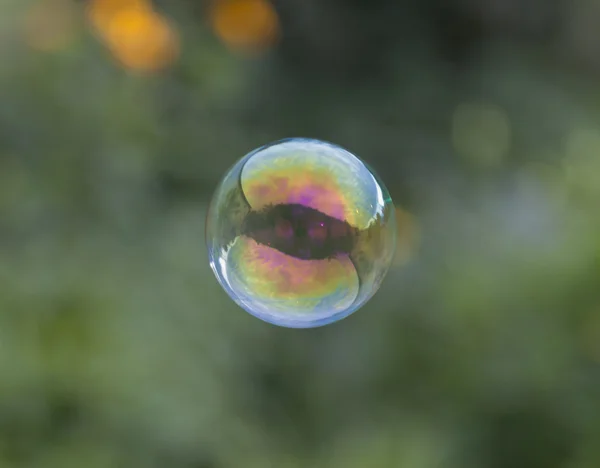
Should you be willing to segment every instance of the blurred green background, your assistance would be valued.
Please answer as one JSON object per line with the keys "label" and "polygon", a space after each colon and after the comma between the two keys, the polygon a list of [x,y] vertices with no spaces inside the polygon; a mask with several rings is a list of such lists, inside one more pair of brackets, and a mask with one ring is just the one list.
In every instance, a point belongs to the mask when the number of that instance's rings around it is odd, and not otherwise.
{"label": "blurred green background", "polygon": [[[600,3],[592,0],[276,0],[159,1],[153,4],[139,0],[0,0],[0,468],[229,468],[599,468],[600,456]],[[291,135],[321,138],[340,144],[366,160],[382,175],[399,209],[399,253],[382,289],[366,307],[342,322],[312,331],[272,327],[239,310],[219,287],[208,265],[204,243],[204,216],[212,191],[229,166],[256,146]]]}

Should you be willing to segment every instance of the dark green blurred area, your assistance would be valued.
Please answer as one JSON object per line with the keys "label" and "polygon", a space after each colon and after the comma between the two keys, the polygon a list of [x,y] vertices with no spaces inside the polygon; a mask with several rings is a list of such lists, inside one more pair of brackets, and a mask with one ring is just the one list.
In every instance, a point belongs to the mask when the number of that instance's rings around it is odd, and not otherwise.
{"label": "dark green blurred area", "polygon": [[[40,51],[37,28],[22,29],[33,1],[3,0],[0,11],[0,468],[94,468],[98,467],[249,468],[343,467],[348,468],[594,468],[600,467],[600,75],[600,7],[597,2],[493,1],[420,2],[281,0],[275,5],[281,19],[281,42],[265,54],[248,57],[225,46],[211,33],[202,3],[180,0],[157,5],[177,25],[182,53],[171,68],[144,74],[121,67],[84,20],[84,2],[73,5],[74,26],[63,47]],[[292,135],[330,140],[358,154],[381,174],[398,207],[412,214],[418,225],[419,241],[410,243],[400,222],[403,256],[373,300],[359,312],[337,324],[314,330],[288,330],[264,324],[236,307],[218,285],[208,265],[204,244],[204,215],[213,189],[229,166],[256,146]],[[42,38],[52,36],[38,20]]]}

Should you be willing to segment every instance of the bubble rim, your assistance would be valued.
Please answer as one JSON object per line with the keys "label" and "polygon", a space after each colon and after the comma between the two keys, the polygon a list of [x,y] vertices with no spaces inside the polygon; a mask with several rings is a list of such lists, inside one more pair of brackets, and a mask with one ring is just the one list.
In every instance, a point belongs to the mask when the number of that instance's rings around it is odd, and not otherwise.
{"label": "bubble rim", "polygon": [[[232,300],[247,313],[270,325],[287,328],[298,329],[308,329],[322,327],[342,320],[353,314],[370,300],[379,290],[392,264],[397,240],[394,204],[387,188],[380,177],[372,167],[353,153],[341,146],[325,140],[303,137],[290,137],[268,143],[251,151],[237,161],[225,172],[225,176],[216,187],[211,198],[208,208],[205,221],[205,243],[208,253],[209,264],[219,284]],[[245,162],[258,153],[266,149],[287,142],[300,142],[328,146],[334,149],[342,151],[355,159],[367,169],[384,195],[384,205],[390,203],[391,207],[386,224],[387,228],[393,230],[391,251],[381,274],[381,279],[378,283],[374,284],[372,289],[362,297],[357,297],[352,305],[346,309],[329,316],[313,320],[301,320],[272,315],[258,310],[247,303],[228,283],[217,263],[214,249],[210,244],[208,228],[211,217],[214,213],[214,207],[217,203],[218,196],[229,181],[227,177],[237,172],[238,166],[240,175]],[[359,274],[359,291],[361,279]]]}

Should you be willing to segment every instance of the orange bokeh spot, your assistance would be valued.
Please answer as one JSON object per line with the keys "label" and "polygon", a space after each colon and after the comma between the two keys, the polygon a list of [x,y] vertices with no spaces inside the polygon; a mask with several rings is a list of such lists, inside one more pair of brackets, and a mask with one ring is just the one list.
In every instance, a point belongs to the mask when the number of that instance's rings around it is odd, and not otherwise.
{"label": "orange bokeh spot", "polygon": [[67,46],[71,41],[75,35],[76,21],[73,4],[67,0],[40,0],[31,7],[27,12],[23,23],[25,39],[28,45],[34,49],[46,52],[52,52],[57,51]]}
{"label": "orange bokeh spot", "polygon": [[126,66],[134,69],[145,70],[154,70],[162,68],[172,63],[176,57],[178,50],[178,41],[175,32],[163,18],[154,13],[136,9],[122,11],[114,17],[107,32],[107,38],[113,54]]}
{"label": "orange bokeh spot", "polygon": [[108,29],[114,17],[124,10],[138,9],[147,11],[152,9],[146,0],[91,0],[87,11],[88,17],[94,26],[101,32],[102,32]]}
{"label": "orange bokeh spot", "polygon": [[152,10],[150,5],[142,0],[94,0],[88,11],[90,19],[116,59],[128,68],[141,71],[153,71],[164,68],[174,62],[179,52],[179,39],[176,31],[164,17]]}
{"label": "orange bokeh spot", "polygon": [[266,0],[215,0],[210,13],[211,25],[216,35],[230,48],[244,52],[261,52],[273,45],[279,37],[279,19],[272,5]]}

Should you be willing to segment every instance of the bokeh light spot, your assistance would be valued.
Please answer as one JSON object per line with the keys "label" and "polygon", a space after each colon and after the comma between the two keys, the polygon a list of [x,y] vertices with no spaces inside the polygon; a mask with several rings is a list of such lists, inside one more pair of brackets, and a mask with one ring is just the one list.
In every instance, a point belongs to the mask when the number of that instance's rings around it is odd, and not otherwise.
{"label": "bokeh light spot", "polygon": [[115,58],[127,68],[140,71],[155,71],[171,65],[176,59],[179,53],[179,38],[176,30],[167,19],[152,9],[150,5],[140,0],[127,0],[120,2],[113,0],[93,0],[88,12],[91,21]]}
{"label": "bokeh light spot", "polygon": [[279,36],[280,25],[278,16],[273,7],[267,0],[215,0],[210,11],[210,22],[215,33],[226,46],[235,51],[245,53],[258,53],[263,52],[275,44]]}
{"label": "bokeh light spot", "polygon": [[87,13],[89,19],[95,28],[101,32],[106,31],[110,26],[110,24],[115,17],[124,10],[137,9],[146,11],[151,9],[146,0],[91,0],[88,6]]}
{"label": "bokeh light spot", "polygon": [[454,114],[452,124],[452,137],[455,150],[470,163],[480,166],[489,167],[495,167],[501,164],[510,148],[511,140],[511,133],[510,122],[506,113],[500,108],[493,105],[481,103],[465,103],[458,106]]}

